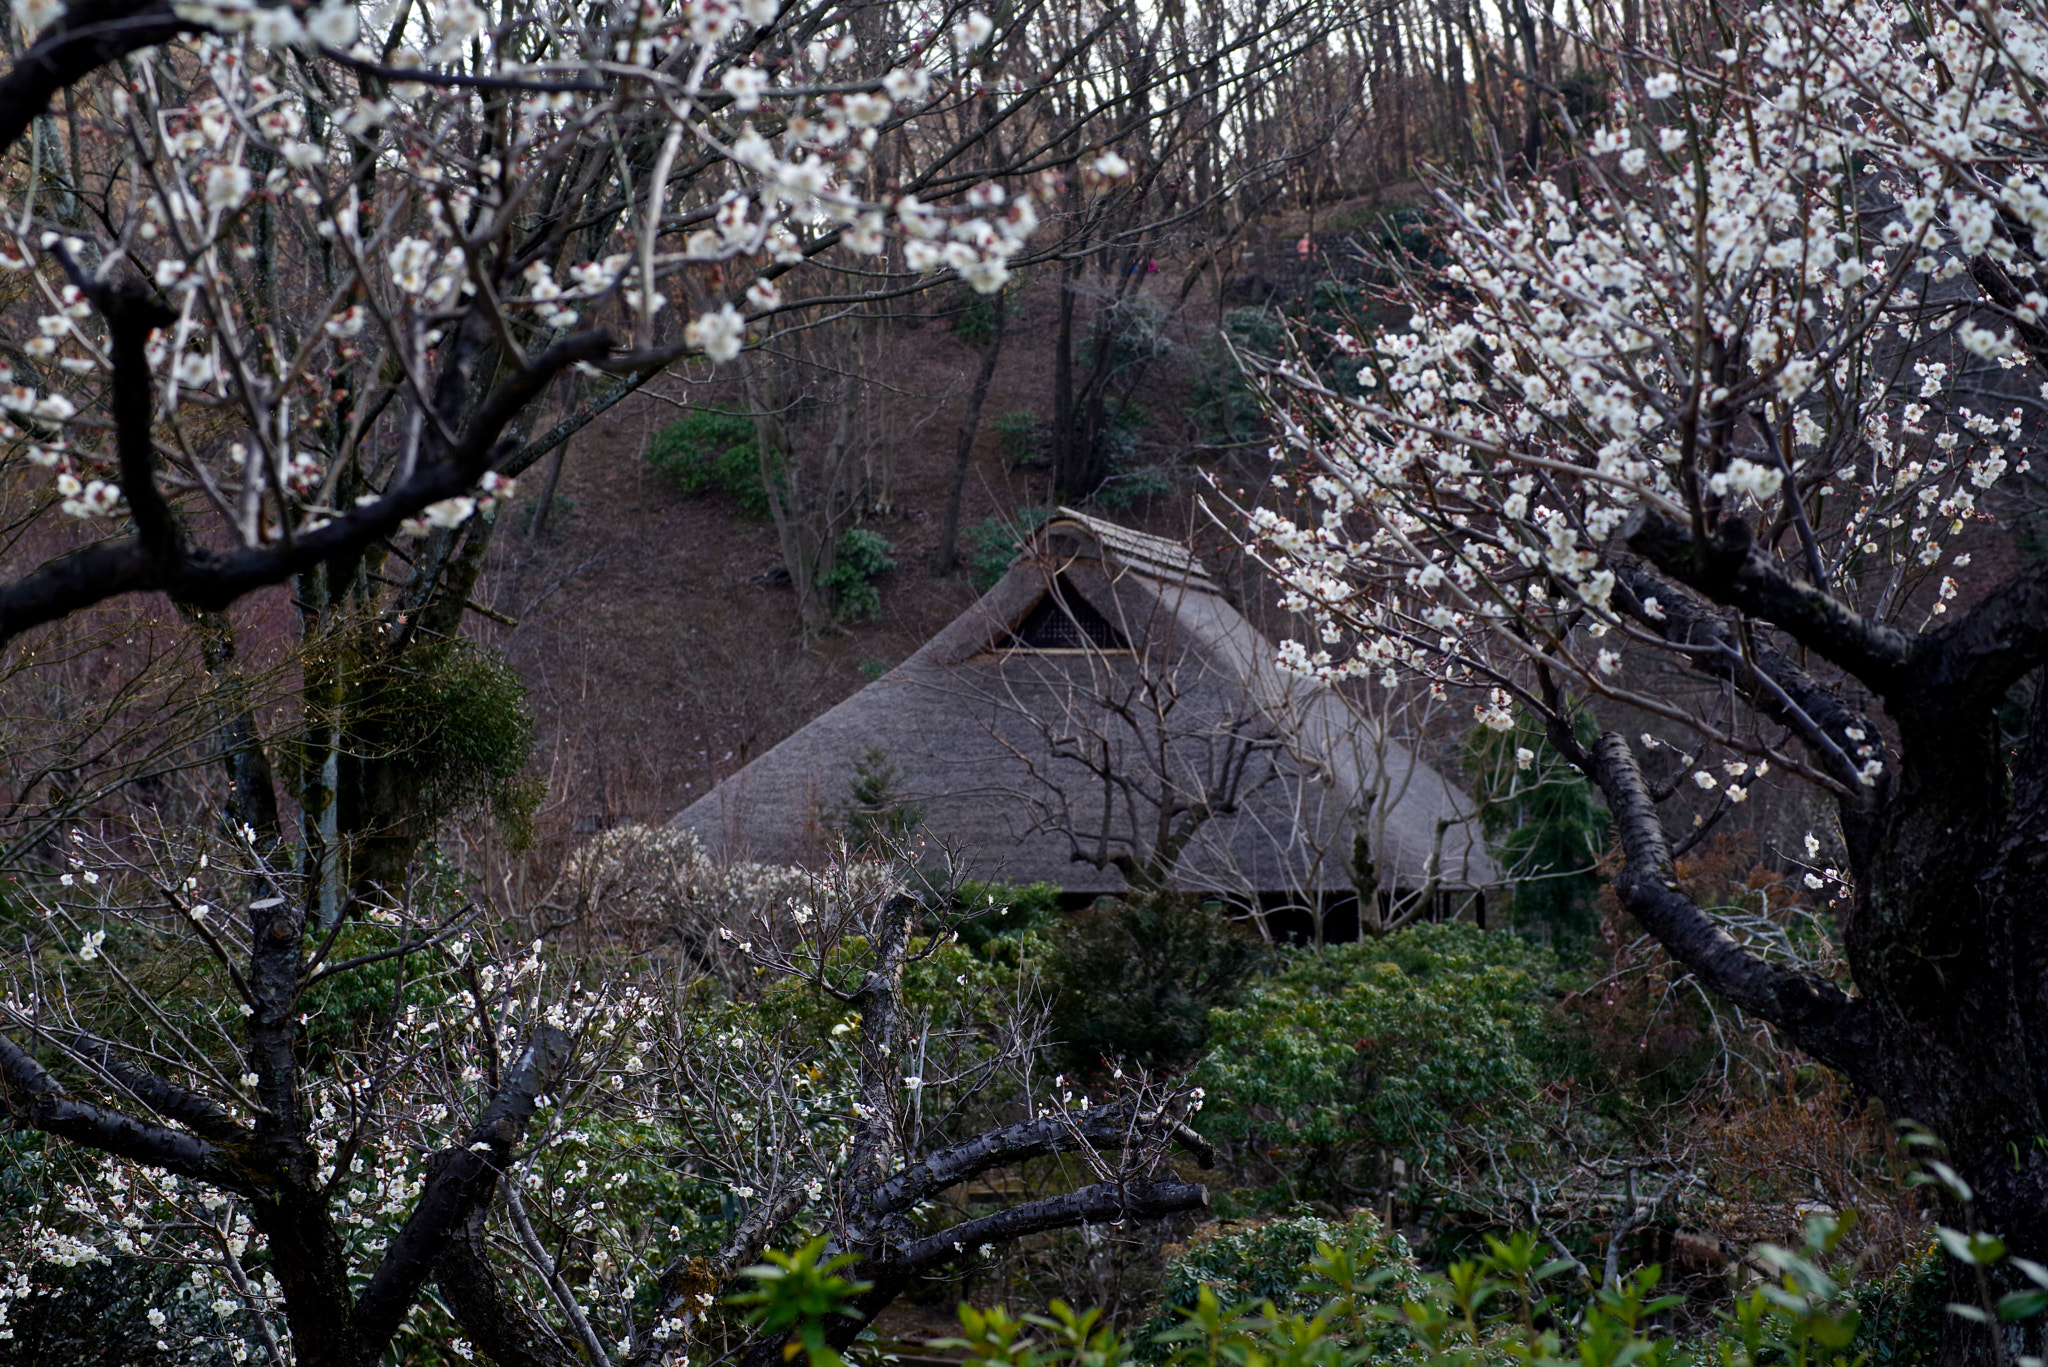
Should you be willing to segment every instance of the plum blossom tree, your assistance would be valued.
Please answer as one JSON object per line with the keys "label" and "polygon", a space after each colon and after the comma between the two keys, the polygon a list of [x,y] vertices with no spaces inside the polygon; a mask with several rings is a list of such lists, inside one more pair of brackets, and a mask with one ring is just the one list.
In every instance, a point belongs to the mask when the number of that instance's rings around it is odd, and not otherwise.
{"label": "plum blossom tree", "polygon": [[[1249,536],[1323,639],[1289,657],[1308,673],[1469,691],[1479,723],[1507,730],[1524,708],[1605,796],[1618,824],[1620,901],[1699,981],[1947,1142],[1957,1198],[2029,1258],[2048,1255],[2048,1082],[2034,1046],[2048,1028],[2041,854],[2048,831],[2048,567],[2011,561],[1973,580],[1965,568],[1997,553],[2000,500],[2027,476],[2048,342],[2048,203],[2042,99],[2048,92],[2048,10],[2029,0],[1984,8],[1821,0],[1670,14],[1664,49],[1618,53],[1613,102],[1545,172],[1441,182],[1436,215],[1449,268],[1408,279],[1399,326],[1334,338],[1343,374],[1318,377],[1304,363],[1266,376],[1307,513],[1251,512]],[[1762,781],[1808,783],[1833,801],[1845,867],[1823,867],[1819,835],[1806,841],[1807,887],[1833,899],[1851,981],[1823,978],[1731,933],[1677,890],[1672,860]],[[1959,1320],[1947,1353],[1991,1357],[1995,1347]],[[1660,809],[1678,792],[1713,808],[1679,829]],[[1604,728],[1582,744],[1573,723],[1588,713]]]}

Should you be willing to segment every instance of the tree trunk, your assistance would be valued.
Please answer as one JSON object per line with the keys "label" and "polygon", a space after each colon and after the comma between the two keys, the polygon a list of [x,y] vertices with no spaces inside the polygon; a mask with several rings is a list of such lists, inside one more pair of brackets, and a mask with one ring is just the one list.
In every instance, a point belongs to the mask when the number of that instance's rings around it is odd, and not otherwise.
{"label": "tree trunk", "polygon": [[327,925],[340,914],[345,856],[340,837],[339,806],[344,725],[348,699],[349,649],[335,625],[334,566],[323,566],[298,576],[298,595],[302,620],[304,735],[299,747],[297,788],[300,812],[301,870],[313,919]]}
{"label": "tree trunk", "polygon": [[1076,451],[1076,406],[1073,358],[1075,295],[1079,269],[1078,262],[1070,261],[1062,265],[1058,301],[1058,326],[1055,343],[1051,444],[1054,484],[1060,498],[1069,497],[1073,482],[1071,473],[1080,457]]}
{"label": "tree trunk", "polygon": [[962,496],[985,401],[991,384],[1004,338],[1007,316],[1007,294],[999,289],[992,299],[993,319],[980,366],[959,431],[954,468],[949,486],[935,568],[939,574],[951,573],[957,562],[957,537]]}
{"label": "tree trunk", "polygon": [[[1806,720],[1839,744],[1847,794],[1838,804],[1853,897],[1839,914],[1843,947],[1855,989],[1763,959],[1740,946],[1680,888],[1654,800],[1625,739],[1611,732],[1582,749],[1559,716],[1549,719],[1549,738],[1597,783],[1613,811],[1625,861],[1614,882],[1623,906],[1710,990],[1774,1024],[1788,1039],[1884,1102],[1891,1119],[1925,1127],[1946,1146],[1945,1161],[1969,1183],[1969,1201],[1944,1221],[2001,1236],[2014,1256],[2048,1262],[2048,1055],[2039,1042],[2048,1039],[2048,694],[2040,668],[2013,644],[2042,619],[2048,569],[2028,570],[1944,633],[1923,635],[1910,650],[1859,617],[1822,617],[1826,594],[1761,568],[1744,528],[1719,534],[1703,548],[1677,522],[1647,516],[1627,544],[1671,576],[1659,582],[1618,561],[1632,593],[1661,585],[1676,635],[1702,646],[1729,640],[1728,620],[1672,580],[1797,623],[1881,700],[1889,722],[1882,727],[1753,635],[1746,655],[1729,652],[1699,666],[1742,685],[1747,668],[1768,672]],[[1950,1317],[1944,1330],[1947,1367],[2000,1362],[2000,1348],[1966,1319]]]}
{"label": "tree trunk", "polygon": [[542,540],[554,501],[561,473],[572,439],[566,437],[556,448],[551,458],[528,529],[527,540],[537,544]]}

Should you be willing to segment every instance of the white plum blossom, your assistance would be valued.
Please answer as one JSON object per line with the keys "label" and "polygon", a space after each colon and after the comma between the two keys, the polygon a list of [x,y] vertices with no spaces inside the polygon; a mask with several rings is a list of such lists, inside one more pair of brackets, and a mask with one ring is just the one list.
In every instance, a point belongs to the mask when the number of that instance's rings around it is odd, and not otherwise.
{"label": "white plum blossom", "polygon": [[457,496],[430,504],[422,511],[429,526],[450,529],[460,526],[476,512],[477,500],[470,496]]}
{"label": "white plum blossom", "polygon": [[305,31],[298,17],[289,7],[283,6],[256,7],[250,14],[248,30],[251,39],[259,45],[269,47],[286,47],[303,42]]}
{"label": "white plum blossom", "polygon": [[856,92],[847,97],[843,106],[848,121],[856,128],[872,128],[884,122],[891,112],[892,102],[886,95],[870,92]]}
{"label": "white plum blossom", "polygon": [[[1445,268],[1409,293],[1401,318],[1329,341],[1330,372],[1300,364],[1267,372],[1284,501],[1243,508],[1247,538],[1279,576],[1286,606],[1306,617],[1320,644],[1283,653],[1283,666],[1327,680],[1355,679],[1479,697],[1508,682],[1534,707],[1550,688],[1566,709],[1610,699],[1653,708],[1753,767],[1729,772],[1728,801],[1745,801],[1768,765],[1852,798],[1888,775],[1882,749],[1794,728],[1794,738],[1674,698],[1636,672],[1650,658],[1697,666],[1698,586],[1670,580],[1700,531],[1891,622],[1906,611],[1941,619],[1960,591],[1938,568],[1995,490],[2029,462],[2023,419],[1982,375],[2031,360],[2022,340],[2048,313],[2026,252],[2048,253],[2048,176],[2038,172],[2040,98],[2048,95],[2048,16],[2035,6],[1950,13],[1933,32],[1895,0],[1816,6],[1767,0],[1741,17],[1742,43],[1701,63],[1655,56],[1635,98],[1622,91],[1575,146],[1571,168],[1443,187],[1434,209]],[[2005,263],[2018,284],[2010,297],[1974,303],[1972,258]],[[1938,298],[1916,314],[1899,300]]]}
{"label": "white plum blossom", "polygon": [[891,71],[882,79],[883,89],[891,100],[902,102],[913,102],[923,99],[930,87],[930,75],[923,67],[903,67]]}
{"label": "white plum blossom", "polygon": [[733,107],[745,113],[760,108],[763,92],[768,86],[768,76],[760,68],[749,66],[738,66],[726,70],[721,79],[722,88],[733,98]]}
{"label": "white plum blossom", "polygon": [[744,343],[745,319],[730,303],[698,316],[685,327],[686,342],[715,362],[729,361],[737,357]]}
{"label": "white plum blossom", "polygon": [[304,23],[305,31],[313,41],[331,48],[346,48],[354,42],[359,28],[359,20],[353,5],[337,0],[329,0],[307,14]]}
{"label": "white plum blossom", "polygon": [[216,165],[208,168],[204,186],[204,202],[209,211],[226,212],[238,208],[250,193],[252,178],[247,168],[240,165]]}
{"label": "white plum blossom", "polygon": [[436,255],[433,244],[417,237],[406,236],[399,239],[388,254],[387,259],[393,284],[406,294],[420,294],[426,289],[429,271]]}
{"label": "white plum blossom", "polygon": [[978,11],[971,11],[952,28],[952,39],[955,50],[964,54],[978,49],[989,40],[994,30],[994,24],[987,15]]}
{"label": "white plum blossom", "polygon": [[13,12],[23,31],[29,35],[36,35],[65,15],[69,9],[64,0],[12,0]]}
{"label": "white plum blossom", "polygon": [[1708,484],[1714,493],[1722,495],[1733,493],[1745,494],[1760,501],[1772,498],[1783,484],[1783,473],[1776,468],[1761,465],[1744,458],[1738,458],[1730,462],[1728,469],[1710,477]]}

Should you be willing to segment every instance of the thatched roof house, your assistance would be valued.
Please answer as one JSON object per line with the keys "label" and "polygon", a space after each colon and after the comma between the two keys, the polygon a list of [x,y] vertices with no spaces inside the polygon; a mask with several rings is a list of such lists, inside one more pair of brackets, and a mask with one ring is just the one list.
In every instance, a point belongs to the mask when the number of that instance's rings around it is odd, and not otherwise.
{"label": "thatched roof house", "polygon": [[930,837],[968,859],[980,877],[1058,883],[1072,893],[1114,892],[1142,879],[1256,902],[1323,904],[1363,887],[1379,897],[1484,889],[1499,879],[1470,817],[1470,799],[1331,690],[1279,670],[1271,644],[1231,605],[1186,546],[1063,509],[1038,532],[995,588],[899,666],[756,758],[674,819],[714,847],[747,858],[804,863],[822,854],[849,807],[854,773],[881,751],[900,800],[917,812]]}

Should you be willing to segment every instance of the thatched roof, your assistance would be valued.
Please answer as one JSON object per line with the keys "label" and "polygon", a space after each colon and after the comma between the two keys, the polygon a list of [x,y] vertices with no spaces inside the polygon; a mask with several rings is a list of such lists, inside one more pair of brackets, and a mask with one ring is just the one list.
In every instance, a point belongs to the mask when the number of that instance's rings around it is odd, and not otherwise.
{"label": "thatched roof", "polygon": [[835,815],[850,806],[850,783],[863,755],[880,750],[931,838],[968,859],[980,877],[1051,882],[1076,892],[1121,891],[1126,879],[1103,859],[1121,852],[1142,861],[1159,853],[1160,809],[1210,800],[1214,814],[1178,823],[1194,832],[1170,862],[1174,886],[1250,897],[1344,893],[1363,881],[1405,889],[1490,887],[1499,877],[1473,825],[1470,799],[1327,688],[1280,670],[1273,646],[1227,600],[1186,546],[1063,509],[1036,534],[997,586],[902,664],[752,761],[674,819],[729,856],[808,863],[828,849]]}

